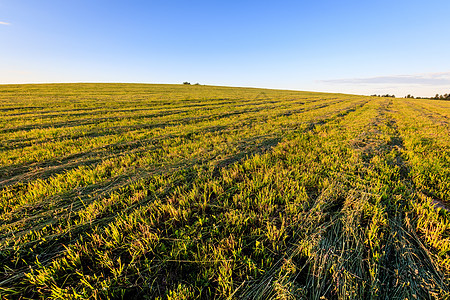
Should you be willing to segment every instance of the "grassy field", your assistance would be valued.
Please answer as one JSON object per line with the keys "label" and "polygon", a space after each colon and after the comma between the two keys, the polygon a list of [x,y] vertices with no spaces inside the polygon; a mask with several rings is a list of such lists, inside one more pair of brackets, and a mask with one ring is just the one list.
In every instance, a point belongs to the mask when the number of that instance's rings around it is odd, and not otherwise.
{"label": "grassy field", "polygon": [[352,299],[444,299],[450,297],[450,214],[445,207],[450,201],[450,102],[256,89],[200,86],[126,84],[54,84],[50,85],[0,85],[0,295],[4,298],[93,299]]}

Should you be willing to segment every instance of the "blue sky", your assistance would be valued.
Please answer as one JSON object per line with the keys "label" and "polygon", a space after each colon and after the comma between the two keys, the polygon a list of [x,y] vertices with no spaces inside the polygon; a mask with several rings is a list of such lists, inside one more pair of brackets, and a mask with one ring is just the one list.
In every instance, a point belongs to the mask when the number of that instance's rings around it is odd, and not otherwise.
{"label": "blue sky", "polygon": [[122,82],[179,83],[186,81],[212,85],[244,86],[361,94],[388,93],[404,96],[409,93],[419,96],[450,92],[450,17],[450,0],[404,1],[262,1],[166,1],[40,0],[0,0],[0,83],[57,82]]}

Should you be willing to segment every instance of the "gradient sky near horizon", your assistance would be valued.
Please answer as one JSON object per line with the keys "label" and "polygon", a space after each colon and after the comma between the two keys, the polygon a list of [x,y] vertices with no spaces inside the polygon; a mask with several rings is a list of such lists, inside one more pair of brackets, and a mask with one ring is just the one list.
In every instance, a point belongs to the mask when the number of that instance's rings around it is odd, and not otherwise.
{"label": "gradient sky near horizon", "polygon": [[118,82],[181,83],[185,81],[211,85],[243,86],[360,94],[385,94],[427,96],[450,93],[450,0],[416,0],[345,1],[252,1],[169,1],[40,0],[0,0],[0,83],[89,82]]}

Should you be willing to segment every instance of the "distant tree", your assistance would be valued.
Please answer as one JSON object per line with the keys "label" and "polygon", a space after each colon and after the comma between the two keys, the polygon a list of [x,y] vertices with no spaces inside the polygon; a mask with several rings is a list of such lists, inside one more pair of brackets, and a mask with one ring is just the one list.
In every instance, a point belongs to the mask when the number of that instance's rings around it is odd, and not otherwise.
{"label": "distant tree", "polygon": [[415,99],[422,99],[439,100],[450,100],[450,94],[446,94],[442,95],[437,94],[433,97],[418,97]]}
{"label": "distant tree", "polygon": [[183,82],[184,85],[190,85],[190,82]]}

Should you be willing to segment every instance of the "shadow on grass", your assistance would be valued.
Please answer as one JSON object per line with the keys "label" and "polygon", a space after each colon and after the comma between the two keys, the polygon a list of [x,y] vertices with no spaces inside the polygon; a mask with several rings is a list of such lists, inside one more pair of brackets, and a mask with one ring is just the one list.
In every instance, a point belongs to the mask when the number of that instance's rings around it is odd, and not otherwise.
{"label": "shadow on grass", "polygon": [[247,158],[256,154],[262,154],[269,151],[273,148],[277,146],[282,139],[278,137],[274,137],[276,138],[271,138],[265,139],[256,145],[247,147],[246,149],[241,151],[222,160],[218,161],[214,167],[213,172],[213,176],[216,177],[220,175],[221,169],[226,167],[232,164],[238,163]]}

